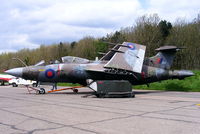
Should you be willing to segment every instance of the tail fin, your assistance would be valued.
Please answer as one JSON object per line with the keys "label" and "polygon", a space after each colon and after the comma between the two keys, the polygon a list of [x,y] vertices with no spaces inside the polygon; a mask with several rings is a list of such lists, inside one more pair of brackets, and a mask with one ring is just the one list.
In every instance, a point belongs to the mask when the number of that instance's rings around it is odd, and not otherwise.
{"label": "tail fin", "polygon": [[112,56],[112,58],[109,52],[104,58],[107,56],[111,57],[110,58],[110,60],[106,63],[104,67],[107,68],[118,69],[125,70],[138,73],[141,73],[142,68],[145,54],[146,46],[141,45],[139,44],[127,42],[122,43],[124,44],[118,45],[111,50],[112,51],[114,52]]}
{"label": "tail fin", "polygon": [[173,60],[177,51],[183,48],[179,48],[175,46],[165,46],[158,48],[155,50],[159,52],[154,56],[149,58],[148,61],[148,65],[150,66],[157,67],[165,69],[170,69],[171,66],[173,62]]}

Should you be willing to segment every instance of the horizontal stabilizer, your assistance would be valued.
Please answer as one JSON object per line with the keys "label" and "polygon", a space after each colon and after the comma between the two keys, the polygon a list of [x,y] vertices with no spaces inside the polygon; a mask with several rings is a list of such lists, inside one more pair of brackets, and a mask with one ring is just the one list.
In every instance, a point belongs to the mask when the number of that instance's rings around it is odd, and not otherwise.
{"label": "horizontal stabilizer", "polygon": [[173,60],[175,56],[175,54],[178,50],[183,49],[183,47],[171,46],[162,46],[162,47],[155,49],[155,50],[159,52],[155,55],[156,56],[151,57],[146,60],[145,59],[145,64],[149,66],[150,66],[166,69],[170,69],[171,65],[172,67]]}
{"label": "horizontal stabilizer", "polygon": [[159,51],[177,51],[184,48],[184,47],[170,46],[163,46],[154,50]]}

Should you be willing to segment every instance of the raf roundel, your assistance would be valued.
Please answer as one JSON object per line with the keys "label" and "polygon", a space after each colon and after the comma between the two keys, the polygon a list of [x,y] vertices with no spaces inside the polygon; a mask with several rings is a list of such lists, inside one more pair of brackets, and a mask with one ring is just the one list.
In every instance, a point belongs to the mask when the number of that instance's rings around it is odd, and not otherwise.
{"label": "raf roundel", "polygon": [[126,44],[128,45],[129,49],[134,50],[135,50],[135,45],[131,43]]}
{"label": "raf roundel", "polygon": [[157,64],[161,64],[163,60],[163,58],[158,58],[156,61]]}
{"label": "raf roundel", "polygon": [[53,78],[55,75],[55,71],[52,69],[47,69],[45,72],[45,76],[48,78]]}

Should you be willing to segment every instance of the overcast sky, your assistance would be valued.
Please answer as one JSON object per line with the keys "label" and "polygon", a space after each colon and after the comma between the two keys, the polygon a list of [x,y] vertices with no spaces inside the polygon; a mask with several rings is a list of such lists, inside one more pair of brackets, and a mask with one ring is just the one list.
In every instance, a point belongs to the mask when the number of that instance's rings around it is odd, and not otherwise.
{"label": "overcast sky", "polygon": [[187,20],[191,20],[196,17],[198,13],[200,13],[200,0],[1,0],[0,9],[0,53],[5,52],[11,52],[19,50],[25,48],[36,48],[40,46],[40,44],[49,44],[61,42],[68,42],[77,41],[82,38],[86,36],[100,37],[104,36],[108,33],[118,30],[122,27],[130,26],[134,24],[135,20],[139,17],[145,14],[149,14],[156,13],[162,18],[172,22],[178,17],[182,17]]}

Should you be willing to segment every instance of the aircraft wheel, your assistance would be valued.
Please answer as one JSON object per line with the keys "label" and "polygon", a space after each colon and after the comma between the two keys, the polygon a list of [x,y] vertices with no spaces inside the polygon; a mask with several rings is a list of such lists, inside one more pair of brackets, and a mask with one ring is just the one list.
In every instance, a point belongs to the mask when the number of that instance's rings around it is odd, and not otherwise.
{"label": "aircraft wheel", "polygon": [[18,87],[19,86],[15,83],[12,83],[13,88],[14,87]]}
{"label": "aircraft wheel", "polygon": [[135,94],[133,92],[132,97],[135,98]]}
{"label": "aircraft wheel", "polygon": [[95,94],[95,95],[98,99],[100,96],[99,94]]}
{"label": "aircraft wheel", "polygon": [[100,98],[104,98],[105,96],[105,94],[98,93],[97,95],[96,93],[96,97]]}
{"label": "aircraft wheel", "polygon": [[73,89],[74,94],[75,93],[78,93],[78,89]]}
{"label": "aircraft wheel", "polygon": [[1,86],[4,86],[6,84],[3,82],[1,82]]}
{"label": "aircraft wheel", "polygon": [[40,88],[39,93],[40,94],[45,94],[45,89],[44,88]]}
{"label": "aircraft wheel", "polygon": [[32,85],[33,87],[37,87],[37,83],[33,83]]}

